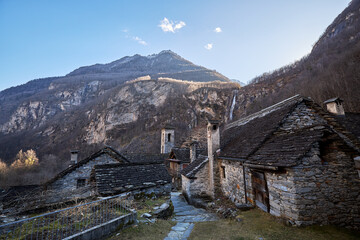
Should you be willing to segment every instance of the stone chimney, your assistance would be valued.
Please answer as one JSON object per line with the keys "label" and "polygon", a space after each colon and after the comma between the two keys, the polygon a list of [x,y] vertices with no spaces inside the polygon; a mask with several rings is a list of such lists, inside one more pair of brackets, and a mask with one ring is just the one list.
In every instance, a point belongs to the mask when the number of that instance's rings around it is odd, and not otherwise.
{"label": "stone chimney", "polygon": [[175,133],[175,128],[167,124],[161,131],[161,153],[170,153],[172,148],[174,147]]}
{"label": "stone chimney", "polygon": [[70,164],[73,165],[77,164],[78,160],[78,155],[79,151],[77,150],[72,150],[70,151],[71,155],[71,159]]}
{"label": "stone chimney", "polygon": [[337,97],[335,98],[329,99],[324,102],[325,106],[326,104],[327,111],[336,115],[340,115],[344,116],[345,114],[343,106],[343,100]]}
{"label": "stone chimney", "polygon": [[214,165],[215,155],[216,151],[220,148],[220,136],[219,125],[220,121],[218,120],[209,120],[207,128],[207,135],[208,149],[209,169],[209,196],[213,198],[214,198]]}
{"label": "stone chimney", "polygon": [[197,153],[196,152],[198,143],[196,141],[192,141],[194,142],[191,142],[190,147],[190,161],[192,162],[196,159],[197,155]]}

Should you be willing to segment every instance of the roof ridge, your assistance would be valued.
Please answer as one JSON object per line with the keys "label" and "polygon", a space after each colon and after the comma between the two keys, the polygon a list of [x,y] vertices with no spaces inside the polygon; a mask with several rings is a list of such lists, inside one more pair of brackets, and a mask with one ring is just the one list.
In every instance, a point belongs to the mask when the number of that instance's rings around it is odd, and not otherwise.
{"label": "roof ridge", "polygon": [[225,130],[226,130],[233,127],[246,124],[247,123],[256,118],[265,116],[268,114],[293,101],[296,100],[300,101],[304,99],[304,97],[299,94],[293,96],[275,104],[261,110],[248,116],[241,118],[238,120],[226,125],[224,129]]}

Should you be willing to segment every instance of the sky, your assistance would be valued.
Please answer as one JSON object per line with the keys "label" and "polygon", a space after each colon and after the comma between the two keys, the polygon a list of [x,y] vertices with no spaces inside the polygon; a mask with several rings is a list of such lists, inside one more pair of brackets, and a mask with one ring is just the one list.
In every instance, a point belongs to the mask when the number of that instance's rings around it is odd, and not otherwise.
{"label": "sky", "polygon": [[78,67],[114,61],[123,57],[138,54],[145,56],[165,50],[171,50],[193,63],[215,70],[229,78],[246,82],[261,74],[294,62],[309,53],[314,44],[339,13],[348,6],[350,0],[304,0],[300,1],[278,0],[269,1],[265,0],[163,0],[52,0],[0,0],[0,91],[10,87],[22,84],[34,79],[65,75]]}

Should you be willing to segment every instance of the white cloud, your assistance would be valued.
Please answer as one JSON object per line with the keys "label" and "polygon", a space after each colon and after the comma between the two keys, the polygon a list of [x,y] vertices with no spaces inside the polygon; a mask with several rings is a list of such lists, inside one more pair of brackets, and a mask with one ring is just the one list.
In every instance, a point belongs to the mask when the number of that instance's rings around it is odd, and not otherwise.
{"label": "white cloud", "polygon": [[214,32],[219,33],[223,32],[221,31],[223,30],[219,27],[216,27],[214,30]]}
{"label": "white cloud", "polygon": [[128,31],[128,29],[123,29],[122,32],[127,33]]}
{"label": "white cloud", "polygon": [[165,32],[170,32],[175,33],[175,31],[184,27],[185,25],[186,27],[186,23],[182,21],[177,21],[175,22],[168,20],[165,16],[164,19],[160,21],[160,23],[159,27]]}
{"label": "white cloud", "polygon": [[206,48],[204,49],[211,50],[213,47],[213,43],[209,43],[204,46]]}
{"label": "white cloud", "polygon": [[136,36],[137,37],[133,37],[133,40],[137,41],[139,44],[146,46],[147,44],[145,41],[140,38]]}

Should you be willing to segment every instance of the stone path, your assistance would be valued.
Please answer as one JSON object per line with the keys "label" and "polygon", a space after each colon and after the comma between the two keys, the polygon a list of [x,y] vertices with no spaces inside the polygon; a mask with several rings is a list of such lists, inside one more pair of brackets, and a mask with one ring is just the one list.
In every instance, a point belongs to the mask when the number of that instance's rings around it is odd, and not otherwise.
{"label": "stone path", "polygon": [[179,222],[172,228],[172,230],[164,240],[183,240],[188,238],[194,226],[195,221],[196,222],[215,221],[219,220],[216,214],[210,213],[205,210],[200,208],[196,208],[193,206],[188,204],[182,195],[178,192],[172,192],[171,195],[171,199],[174,206],[175,217],[171,220]]}

